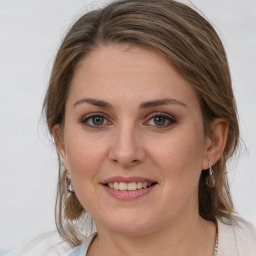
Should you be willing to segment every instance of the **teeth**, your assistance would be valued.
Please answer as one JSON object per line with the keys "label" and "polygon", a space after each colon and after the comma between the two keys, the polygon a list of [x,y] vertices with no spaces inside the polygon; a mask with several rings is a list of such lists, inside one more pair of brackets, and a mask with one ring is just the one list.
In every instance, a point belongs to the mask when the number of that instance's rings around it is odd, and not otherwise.
{"label": "teeth", "polygon": [[136,182],[131,182],[133,183],[128,183],[128,189],[129,191],[133,191],[137,189],[137,185]]}
{"label": "teeth", "polygon": [[119,189],[119,183],[118,182],[114,182],[113,188],[117,190]]}
{"label": "teeth", "polygon": [[125,190],[132,191],[133,191],[144,188],[144,189],[151,186],[152,184],[153,183],[143,182],[132,182],[128,183],[122,182],[115,182],[113,183],[109,183],[107,184],[108,186],[109,187],[116,190],[127,191]]}
{"label": "teeth", "polygon": [[137,189],[141,189],[143,187],[142,182],[137,182]]}
{"label": "teeth", "polygon": [[119,185],[119,190],[127,190],[128,184],[126,183],[120,182]]}

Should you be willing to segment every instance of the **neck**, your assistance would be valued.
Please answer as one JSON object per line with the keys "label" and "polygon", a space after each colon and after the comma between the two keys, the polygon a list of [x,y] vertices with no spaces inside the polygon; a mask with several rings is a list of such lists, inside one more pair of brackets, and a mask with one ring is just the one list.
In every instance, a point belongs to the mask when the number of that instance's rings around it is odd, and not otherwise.
{"label": "neck", "polygon": [[113,255],[136,256],[141,256],[145,255],[149,256],[153,255],[164,256],[170,255],[181,256],[188,256],[192,254],[198,256],[213,255],[215,242],[216,231],[216,227],[214,223],[203,220],[198,214],[185,219],[180,216],[175,219],[171,224],[149,233],[132,235],[128,234],[122,234],[104,229],[103,227],[98,227],[98,235],[90,248],[89,247],[88,255],[107,256]]}

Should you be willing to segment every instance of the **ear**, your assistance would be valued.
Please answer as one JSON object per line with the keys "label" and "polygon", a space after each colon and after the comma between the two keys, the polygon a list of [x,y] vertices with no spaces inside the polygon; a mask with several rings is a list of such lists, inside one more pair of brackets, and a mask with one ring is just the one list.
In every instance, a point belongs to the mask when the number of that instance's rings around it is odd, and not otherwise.
{"label": "ear", "polygon": [[52,133],[54,138],[55,144],[58,151],[60,157],[64,165],[67,166],[66,159],[66,152],[63,140],[63,137],[61,129],[59,124],[55,124],[52,130]]}
{"label": "ear", "polygon": [[220,159],[224,151],[227,139],[229,124],[227,120],[220,118],[215,118],[211,124],[211,130],[209,135],[207,136],[206,141],[205,155],[203,161],[202,165],[202,169],[208,169],[209,167],[209,163],[210,161],[212,166]]}

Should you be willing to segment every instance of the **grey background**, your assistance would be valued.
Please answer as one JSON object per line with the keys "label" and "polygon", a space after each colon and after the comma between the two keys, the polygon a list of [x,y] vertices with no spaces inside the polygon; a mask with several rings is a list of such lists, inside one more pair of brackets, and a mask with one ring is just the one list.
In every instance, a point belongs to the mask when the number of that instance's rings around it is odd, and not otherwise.
{"label": "grey background", "polygon": [[[44,125],[40,120],[41,108],[53,60],[58,46],[70,24],[86,11],[101,5],[107,1],[65,0],[22,0],[0,0],[0,164],[0,247],[12,245],[28,236],[35,236],[45,231],[54,230],[54,205],[57,171],[57,162],[53,145]],[[237,0],[195,0],[191,2],[203,12],[214,25],[222,39],[228,55],[236,98],[239,112],[242,137],[247,149],[242,148],[239,160],[231,162],[229,166],[231,188],[234,201],[237,211],[243,216],[256,222],[256,172],[255,167],[256,149],[256,105],[255,101],[256,89],[255,83],[256,79],[256,0],[241,1]]]}

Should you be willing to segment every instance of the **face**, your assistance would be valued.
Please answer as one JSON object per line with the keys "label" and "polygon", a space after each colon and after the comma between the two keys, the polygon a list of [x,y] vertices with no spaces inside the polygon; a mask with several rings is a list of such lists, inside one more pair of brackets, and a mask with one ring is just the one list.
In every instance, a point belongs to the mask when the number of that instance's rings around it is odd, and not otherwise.
{"label": "face", "polygon": [[206,145],[201,112],[199,102],[190,84],[174,70],[165,58],[152,50],[122,45],[103,46],[86,56],[76,68],[66,104],[62,146],[60,152],[66,167],[71,176],[72,183],[76,194],[82,205],[93,217],[98,227],[117,232],[130,234],[151,232],[166,227],[166,223],[173,223],[179,218],[198,214],[198,182],[204,163],[207,162]]}

